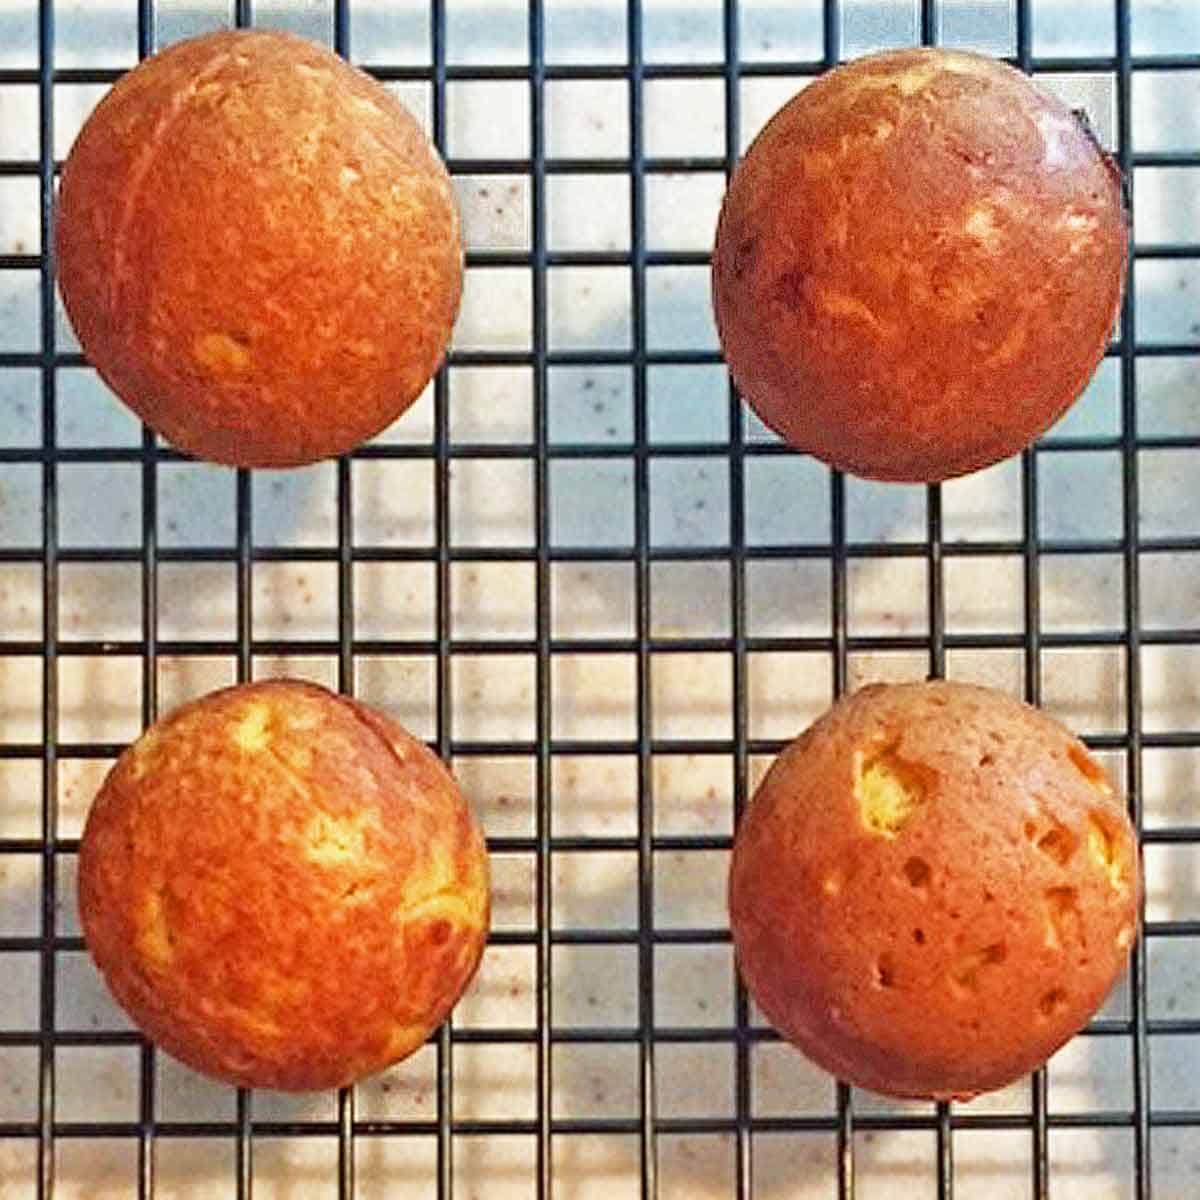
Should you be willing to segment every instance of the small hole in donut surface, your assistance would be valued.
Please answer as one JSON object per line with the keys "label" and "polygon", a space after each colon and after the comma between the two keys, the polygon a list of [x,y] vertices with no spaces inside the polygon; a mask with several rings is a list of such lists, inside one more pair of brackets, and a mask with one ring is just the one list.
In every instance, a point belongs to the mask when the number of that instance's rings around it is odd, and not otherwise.
{"label": "small hole in donut surface", "polygon": [[880,955],[875,964],[874,969],[875,985],[880,988],[891,988],[895,986],[895,966],[891,956],[885,953]]}
{"label": "small hole in donut surface", "polygon": [[950,981],[952,989],[956,994],[963,995],[978,991],[981,984],[981,975],[987,969],[1003,963],[1007,957],[1007,947],[1003,942],[988,945],[962,956],[950,971]]}
{"label": "small hole in donut surface", "polygon": [[1067,994],[1064,988],[1056,987],[1044,993],[1039,1000],[1038,1005],[1039,1011],[1043,1017],[1048,1018],[1055,1016],[1065,1008],[1067,1000]]}
{"label": "small hole in donut surface", "polygon": [[900,757],[894,743],[861,756],[856,765],[855,796],[859,803],[862,823],[867,832],[889,838],[896,837],[926,800],[927,790],[927,773],[919,766]]}
{"label": "small hole in donut surface", "polygon": [[1082,933],[1082,918],[1079,908],[1077,888],[1070,886],[1060,886],[1046,889],[1043,898],[1043,906],[1045,918],[1045,934],[1044,941],[1047,948],[1057,950],[1080,941]]}
{"label": "small hole in donut surface", "polygon": [[914,856],[907,859],[903,866],[903,870],[906,880],[913,888],[922,889],[928,886],[931,875],[931,870],[927,861],[920,857]]}
{"label": "small hole in donut surface", "polygon": [[1038,836],[1034,842],[1036,849],[1060,866],[1066,866],[1074,854],[1078,846],[1078,839],[1064,826],[1056,825]]}

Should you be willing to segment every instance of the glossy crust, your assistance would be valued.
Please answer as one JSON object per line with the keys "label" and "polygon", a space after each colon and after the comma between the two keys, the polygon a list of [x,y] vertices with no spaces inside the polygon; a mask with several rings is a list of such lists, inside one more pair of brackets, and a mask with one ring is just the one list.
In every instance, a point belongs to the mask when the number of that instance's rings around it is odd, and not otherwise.
{"label": "glossy crust", "polygon": [[460,223],[447,172],[417,123],[386,89],[320,46],[281,32],[226,31],[178,43],[125,75],[87,120],[63,168],[57,216],[58,271],[63,300],[86,354],[110,386],[140,417],[180,448],[201,458],[244,466],[291,466],[342,453],[381,431],[418,397],[442,358],[457,310],[462,278]]}
{"label": "glossy crust", "polygon": [[[1136,842],[1124,808],[1083,744],[1051,718],[1002,694],[964,684],[942,683],[870,686],[840,702],[781,754],[763,781],[737,832],[730,881],[731,921],[737,961],[753,997],[774,1026],[817,1064],[851,1083],[894,1096],[966,1099],[1004,1085],[1035,1068],[1088,1021],[1126,966],[1138,918],[1140,885]],[[906,787],[914,805],[881,827],[865,820],[861,780],[881,766]]]}
{"label": "glossy crust", "polygon": [[298,1090],[340,1087],[414,1052],[444,1019],[473,976],[484,949],[489,911],[488,868],[483,838],[450,774],[430,751],[399,726],[366,706],[307,683],[280,680],[220,690],[171,713],[122,753],[92,805],[79,855],[79,905],[87,946],[116,999],[147,1035],[183,1062],[218,1079],[246,1086]]}
{"label": "glossy crust", "polygon": [[1102,355],[1118,312],[1128,237],[1118,169],[1072,113],[1010,66],[971,53],[915,48],[866,57],[815,80],[779,111],[756,139],[731,181],[718,224],[712,275],[715,313],[725,358],[744,399],[791,445],[856,474],[886,480],[935,481],[968,472],[1017,453],[1056,420],[1081,393]]}

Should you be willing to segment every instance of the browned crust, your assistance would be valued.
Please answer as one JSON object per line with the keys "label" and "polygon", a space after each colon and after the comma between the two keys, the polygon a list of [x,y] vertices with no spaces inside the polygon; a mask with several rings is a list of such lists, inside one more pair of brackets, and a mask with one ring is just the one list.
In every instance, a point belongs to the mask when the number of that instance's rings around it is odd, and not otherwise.
{"label": "browned crust", "polygon": [[861,476],[931,482],[977,469],[1021,450],[1065,412],[1086,385],[1103,353],[1119,309],[1128,235],[1118,170],[1072,113],[1009,66],[978,55],[938,49],[912,49],[869,56],[817,79],[780,110],[758,136],[732,180],[719,219],[712,274],[715,313],[725,358],[744,399],[790,444]]}
{"label": "browned crust", "polygon": [[446,171],[415,120],[386,89],[324,48],[285,33],[226,31],[179,43],[124,76],[86,122],[64,166],[58,202],[57,244],[59,281],[67,310],[87,355],[110,386],[139,416],[182,449],[206,459],[245,466],[288,466],[342,453],[383,429],[419,396],[443,356],[460,299],[462,266],[459,218]]}
{"label": "browned crust", "polygon": [[[1125,967],[1139,912],[1140,878],[1135,838],[1125,810],[1080,742],[1050,717],[998,693],[960,683],[870,686],[838,704],[781,754],[762,783],[737,832],[730,879],[731,923],[739,967],[758,1005],[774,1026],[820,1066],[859,1086],[901,1097],[965,1098],[1002,1086],[1039,1065],[1088,1021]],[[853,791],[856,753],[882,745],[921,776],[926,796],[894,838],[865,829]],[[1089,854],[1089,821],[1105,829],[1123,877],[1120,887]]]}
{"label": "browned crust", "polygon": [[79,851],[79,905],[87,945],[113,994],[142,1030],[170,1053],[199,1070],[236,1084],[294,1090],[342,1086],[413,1052],[445,1018],[479,966],[488,926],[488,870],[483,838],[451,775],[426,747],[380,713],[311,684],[281,680],[222,689],[171,713],[121,755],[93,803]]}

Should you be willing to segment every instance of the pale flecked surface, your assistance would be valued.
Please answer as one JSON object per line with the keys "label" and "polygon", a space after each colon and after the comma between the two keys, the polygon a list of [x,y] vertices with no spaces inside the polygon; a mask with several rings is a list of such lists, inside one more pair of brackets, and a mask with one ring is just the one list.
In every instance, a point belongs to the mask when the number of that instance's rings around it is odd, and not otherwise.
{"label": "pale flecked surface", "polygon": [[[1122,516],[1119,454],[1043,453],[1039,459],[1039,530],[1045,538],[1119,538]],[[637,1017],[635,946],[555,946],[551,1002],[556,1026],[634,1027]],[[562,835],[629,836],[637,832],[637,761],[632,755],[577,755],[554,761],[552,827]],[[767,546],[828,538],[828,476],[805,460],[746,461],[747,542]],[[434,473],[421,461],[354,464],[355,540],[392,547],[434,544]],[[59,467],[60,532],[65,546],[141,544],[140,469],[118,464]],[[127,740],[140,726],[140,660],[87,656],[60,660],[61,738]],[[1085,556],[1042,556],[1039,591],[1044,631],[1122,634],[1121,556],[1107,548]],[[632,544],[635,506],[631,460],[564,461],[550,528],[568,543]],[[786,557],[746,565],[747,631],[752,636],[826,636],[831,624],[828,562]],[[1048,708],[1084,734],[1123,730],[1125,662],[1119,645],[1043,652],[1041,689]],[[557,637],[635,637],[632,564],[558,562],[551,568],[551,627]],[[330,546],[336,539],[336,476],[331,464],[253,480],[255,542],[276,547]],[[729,836],[732,766],[723,755],[658,755],[652,766],[656,833]],[[424,640],[437,636],[432,563],[356,563],[354,629],[362,637]],[[234,546],[234,472],[174,462],[157,469],[161,546]],[[254,572],[253,628],[260,638],[334,637],[337,575],[323,564],[283,563]],[[729,1028],[734,1020],[728,945],[657,949],[656,1013],[664,1023]],[[831,696],[827,657],[760,651],[749,660],[749,718],[765,737],[788,737],[815,716]],[[516,367],[451,375],[450,432],[456,442],[530,442],[532,372]],[[619,368],[550,371],[551,435],[565,441],[622,442],[632,437],[633,390]],[[1124,1200],[1133,1191],[1131,1132],[1085,1128],[1051,1133],[1051,1190],[1057,1200]],[[166,565],[159,572],[159,636],[232,640],[236,630],[234,566],[216,563]],[[724,440],[729,402],[719,367],[651,369],[647,421],[655,442]],[[62,570],[59,622],[64,638],[136,639],[141,621],[140,568]],[[530,545],[534,511],[529,471],[487,473],[461,462],[455,513],[462,544]],[[1021,633],[1022,558],[946,559],[947,630]],[[929,624],[921,558],[859,562],[848,586],[852,633],[921,635]],[[452,735],[529,736],[533,657],[507,656],[483,689],[478,657],[457,670]],[[1050,1111],[1075,1113],[1131,1106],[1128,1039],[1075,1040],[1050,1065]],[[942,533],[953,542],[1021,539],[1020,464],[1007,463],[942,488]],[[753,1136],[754,1200],[829,1200],[835,1194],[833,1134]],[[133,0],[75,0],[55,6],[60,67],[132,65],[137,47]],[[533,1028],[535,965],[532,947],[493,947],[455,1019],[462,1029]],[[536,618],[526,563],[489,563],[486,591],[466,578],[455,584],[451,631],[465,637],[528,636]],[[657,1049],[660,1112],[732,1116],[730,1042]],[[527,1046],[490,1045],[454,1055],[455,1110],[502,1104],[508,1117],[536,1111],[536,1077]],[[570,1200],[638,1196],[638,1139],[607,1135],[555,1140],[554,1177]],[[858,1185],[865,1195],[902,1199],[935,1196],[933,1133],[857,1133]],[[56,1057],[63,1097],[98,1119],[137,1116],[138,1051],[65,1049]],[[832,1115],[833,1083],[782,1045],[763,1042],[751,1051],[751,1111],[760,1116]],[[955,1134],[956,1197],[1027,1196],[1032,1142],[1023,1130]],[[492,836],[532,836],[534,765],[498,753],[454,765]],[[728,633],[728,566],[703,575],[655,570],[651,585],[654,636]],[[354,57],[367,64],[428,62],[428,11],[417,1],[351,0]],[[358,693],[426,737],[437,729],[433,660],[416,653],[358,662]],[[546,2],[548,62],[625,62],[625,4]],[[456,1192],[501,1200],[531,1195],[535,1168],[532,1138],[454,1138]],[[637,1117],[636,1059],[626,1051],[599,1062],[569,1052],[555,1068],[555,1108]],[[325,1198],[336,1181],[336,1141],[256,1139],[255,1196]],[[673,1200],[722,1200],[735,1194],[731,1136],[661,1138],[660,1192]],[[1194,451],[1153,450],[1140,455],[1144,535],[1197,534]],[[725,888],[722,853],[660,852],[656,908],[665,922],[722,927],[713,901]],[[820,5],[740,2],[741,53],[748,62],[820,57]],[[453,137],[524,154],[526,83],[507,80],[489,90],[449,85]],[[1152,74],[1135,82],[1134,139],[1139,149],[1195,149],[1200,139],[1193,81]],[[630,237],[623,189],[592,197],[549,187],[548,231],[553,249],[624,249]],[[527,249],[531,206],[523,176],[514,195],[478,175],[455,178],[470,249]],[[231,1140],[171,1138],[158,1141],[158,1196],[223,1200],[234,1195]],[[136,1188],[136,1142],[104,1138],[59,1143],[59,1196],[126,1199]],[[723,92],[711,80],[674,82],[672,104],[650,89],[656,143],[723,155]],[[141,431],[84,371],[59,372],[58,430],[61,445],[137,445]],[[921,542],[928,526],[926,490],[846,482],[849,540]],[[1139,421],[1144,434],[1200,430],[1200,384],[1194,359],[1139,361]],[[1147,646],[1141,660],[1146,729],[1192,729],[1200,658],[1187,647]],[[363,1197],[434,1193],[436,1144],[423,1138],[362,1138],[356,1167]],[[485,302],[458,332],[459,348],[529,346],[529,273],[503,270],[477,284]],[[647,61],[715,61],[721,54],[719,5],[646,4]],[[451,61],[526,62],[523,9],[452,5]],[[1200,752],[1156,748],[1143,757],[1146,826],[1195,824]],[[1033,3],[1035,55],[1113,53],[1110,3]],[[432,1047],[357,1092],[361,1118],[435,1119],[437,1058]],[[1159,262],[1139,276],[1140,337],[1181,336],[1198,314],[1189,263]],[[1138,240],[1196,239],[1196,183],[1147,169],[1136,179]],[[701,536],[694,504],[726,504],[728,474],[711,458],[651,496],[656,531],[667,543]],[[647,186],[648,247],[704,250],[720,187],[681,199],[657,179]],[[1172,937],[1148,945],[1150,1017],[1200,1017],[1196,944]],[[1142,561],[1143,625],[1194,626],[1199,577],[1184,555],[1145,554]],[[1200,868],[1193,848],[1156,846],[1145,854],[1149,912],[1156,920],[1200,916]],[[628,120],[613,87],[589,98],[549,89],[556,138],[626,150]],[[228,1120],[234,1095],[157,1056],[158,1115],[167,1120]],[[0,658],[0,736],[11,742],[41,738],[40,660]],[[82,954],[59,956],[59,1029],[124,1028]],[[1182,53],[1200,46],[1200,9],[1183,0],[1134,5],[1134,53]],[[913,41],[918,31],[912,4],[846,2],[842,42],[847,55]],[[1000,54],[1013,46],[1009,3],[942,3],[943,40]],[[7,548],[41,545],[40,470],[3,467],[0,539]],[[1196,1039],[1154,1038],[1151,1063],[1154,1107],[1195,1106]],[[0,445],[40,445],[38,371],[0,370]],[[39,836],[38,764],[0,760],[0,836]],[[202,657],[159,656],[160,707],[234,681],[233,659],[217,652]],[[1155,1196],[1193,1197],[1200,1157],[1190,1129],[1153,1132]],[[24,563],[0,574],[5,637],[37,640],[42,628],[40,569]],[[1120,432],[1118,373],[1110,362],[1052,436]],[[566,906],[628,905],[632,855],[619,851],[589,878],[558,872]],[[715,700],[716,719],[728,722],[729,659],[717,653],[688,663],[664,720],[692,720],[686,693]],[[0,347],[37,348],[37,297],[27,277],[0,271]],[[0,253],[37,253],[36,193],[23,180],[0,179]],[[37,1051],[0,1047],[0,1121],[35,1119]],[[1021,692],[1023,651],[1006,647],[948,651],[952,676]],[[36,955],[4,955],[0,1029],[36,1029]],[[691,346],[708,299],[702,279],[686,277],[655,314],[661,345]],[[516,853],[498,865],[496,906],[507,928],[532,928],[532,856]],[[1114,91],[1105,75],[1061,73],[1046,82],[1089,113],[1104,142],[1113,143]],[[31,0],[1,0],[0,66],[36,66],[36,7]],[[162,43],[229,22],[227,0],[158,0]],[[36,156],[35,92],[1,90],[0,154]],[[36,934],[38,909],[29,866],[0,854],[0,914]],[[63,836],[76,837],[99,777],[87,760],[62,760],[58,777]],[[924,650],[850,654],[850,683],[925,675]],[[617,655],[571,701],[606,701],[606,721],[630,720],[627,657]],[[798,84],[794,78],[741,80],[743,145]],[[328,37],[331,3],[257,0],[258,20]],[[0,1141],[0,1197],[33,1197],[33,1142]],[[257,1094],[253,1111],[267,1120],[335,1119],[333,1096],[287,1099]],[[58,88],[56,141],[60,155],[103,88],[72,84]],[[613,340],[628,292],[590,294],[572,327]],[[333,685],[337,666],[326,656],[261,657],[260,675],[284,666]],[[383,437],[427,446],[434,412],[428,396]],[[1026,1082],[976,1102],[970,1112],[1028,1113]],[[75,933],[72,856],[60,863],[60,932]],[[932,1115],[932,1107],[855,1094],[856,1111]],[[393,89],[429,122],[429,87],[418,82]],[[1128,993],[1117,990],[1104,1015],[1128,1016]],[[768,761],[751,756],[751,788]],[[1124,758],[1100,756],[1119,778]],[[75,348],[64,321],[58,345]]]}

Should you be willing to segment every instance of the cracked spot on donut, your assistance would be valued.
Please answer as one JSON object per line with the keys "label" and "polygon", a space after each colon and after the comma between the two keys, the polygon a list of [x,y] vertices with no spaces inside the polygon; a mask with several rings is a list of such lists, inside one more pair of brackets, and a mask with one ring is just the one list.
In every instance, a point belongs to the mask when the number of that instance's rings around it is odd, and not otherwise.
{"label": "cracked spot on donut", "polygon": [[1117,839],[1106,821],[1093,812],[1089,815],[1087,840],[1089,857],[1107,876],[1110,886],[1120,894],[1124,894],[1128,887],[1126,864]]}
{"label": "cracked spot on donut", "polygon": [[898,756],[894,742],[872,753],[858,753],[855,760],[854,794],[859,804],[862,824],[870,833],[890,838],[897,837],[919,808],[926,802],[929,771]]}
{"label": "cracked spot on donut", "polygon": [[818,306],[830,315],[859,322],[866,325],[881,337],[889,337],[892,332],[890,325],[865,303],[853,296],[827,288],[820,288],[818,294]]}
{"label": "cracked spot on donut", "polygon": [[893,327],[868,305],[853,295],[824,285],[800,268],[792,268],[779,275],[775,281],[771,297],[805,321],[813,321],[821,317],[845,320],[864,325],[881,338],[891,338],[894,333]]}
{"label": "cracked spot on donut", "polygon": [[483,923],[483,911],[479,906],[477,894],[465,885],[456,872],[453,854],[447,845],[439,842],[430,846],[428,864],[419,876],[411,879],[403,897],[394,914],[396,921],[403,927],[413,922],[448,921],[451,925],[467,929],[479,929]]}
{"label": "cracked spot on donut", "polygon": [[306,823],[300,833],[304,855],[310,862],[326,868],[333,867],[363,865],[370,862],[366,841],[367,829],[377,829],[380,823],[377,809],[364,809],[348,817],[336,817],[324,812],[315,813]]}
{"label": "cracked spot on donut", "polygon": [[146,894],[136,919],[135,943],[142,959],[152,965],[161,969],[168,968],[175,958],[175,940],[168,921],[162,900],[161,889],[152,889]]}
{"label": "cracked spot on donut", "polygon": [[[420,920],[434,922],[440,925],[449,924],[473,929],[478,928],[480,923],[475,905],[467,901],[459,892],[459,884],[451,883],[444,889],[423,898],[400,909],[398,915],[404,923]],[[438,943],[446,940],[444,935]]]}
{"label": "cracked spot on donut", "polygon": [[915,61],[913,65],[903,70],[893,70],[883,74],[865,74],[845,86],[844,98],[849,99],[859,92],[886,90],[894,90],[904,97],[913,96],[927,89],[935,80],[944,75],[960,75],[975,76],[984,74],[984,70],[967,58],[942,55],[935,58],[922,56]]}
{"label": "cracked spot on donut", "polygon": [[952,992],[960,998],[978,992],[981,986],[981,977],[987,969],[998,966],[1007,959],[1007,946],[1002,942],[995,942],[962,956],[950,969],[949,980]]}
{"label": "cracked spot on donut", "polygon": [[244,337],[221,331],[212,331],[197,335],[192,344],[192,355],[198,364],[214,374],[222,375],[243,374],[251,367],[252,359],[248,343]]}
{"label": "cracked spot on donut", "polygon": [[1072,742],[1067,749],[1067,756],[1072,763],[1095,789],[1108,799],[1114,796],[1114,789],[1103,769],[1087,751],[1083,746]]}
{"label": "cracked spot on donut", "polygon": [[1079,908],[1077,888],[1071,886],[1059,886],[1046,889],[1043,895],[1043,907],[1045,923],[1044,940],[1046,947],[1053,950],[1061,950],[1070,945],[1082,940],[1082,918]]}

